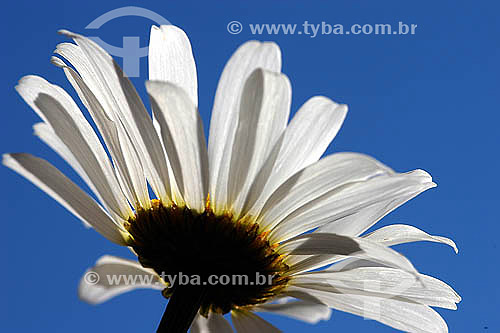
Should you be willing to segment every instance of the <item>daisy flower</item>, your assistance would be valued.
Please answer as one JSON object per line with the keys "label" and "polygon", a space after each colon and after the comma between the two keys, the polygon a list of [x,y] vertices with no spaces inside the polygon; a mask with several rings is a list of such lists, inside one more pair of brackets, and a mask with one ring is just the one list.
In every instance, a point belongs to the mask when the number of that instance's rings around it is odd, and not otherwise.
{"label": "daisy flower", "polygon": [[[189,40],[182,30],[174,26],[152,26],[149,53],[149,79],[146,84],[152,110],[151,117],[132,84],[109,54],[88,38],[68,31],[60,31],[75,42],[58,44],[51,62],[62,69],[97,127],[98,134],[69,94],[59,87],[38,76],[25,76],[18,82],[17,91],[43,121],[34,125],[34,133],[62,157],[82,178],[95,196],[90,196],[48,162],[26,153],[5,154],[2,163],[35,184],[89,226],[114,243],[128,247],[137,255],[137,262],[105,255],[87,273],[79,286],[79,297],[90,303],[100,303],[126,291],[148,287],[160,290],[169,301],[157,332],[234,332],[224,315],[229,313],[236,332],[280,332],[255,313],[262,312],[279,314],[311,323],[329,319],[332,308],[376,320],[399,330],[415,332],[447,332],[446,322],[431,307],[454,309],[461,298],[451,287],[436,278],[418,273],[410,261],[389,246],[416,241],[440,242],[457,248],[451,239],[430,235],[410,225],[390,225],[366,234],[367,230],[388,213],[422,192],[435,186],[430,175],[421,169],[399,174],[371,157],[357,153],[337,153],[321,158],[341,127],[348,107],[323,96],[312,97],[301,106],[290,121],[291,87],[288,78],[281,71],[281,53],[276,43],[249,41],[238,48],[225,66],[216,91],[207,144],[197,105],[197,72]],[[114,275],[150,277],[142,283],[113,282],[105,278]],[[212,277],[245,277],[244,283],[205,283]],[[199,277],[197,283],[172,283],[171,276]],[[89,282],[89,272],[101,278]]]}

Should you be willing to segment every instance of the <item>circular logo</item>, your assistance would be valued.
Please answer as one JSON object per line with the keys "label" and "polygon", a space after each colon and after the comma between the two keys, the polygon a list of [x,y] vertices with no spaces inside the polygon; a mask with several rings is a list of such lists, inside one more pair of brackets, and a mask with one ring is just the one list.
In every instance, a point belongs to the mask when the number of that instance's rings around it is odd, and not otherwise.
{"label": "circular logo", "polygon": [[84,281],[90,285],[95,285],[99,282],[100,278],[99,274],[95,272],[91,271],[88,271],[84,276]]}
{"label": "circular logo", "polygon": [[243,26],[240,21],[232,21],[228,23],[227,27],[227,31],[231,34],[238,34],[242,32]]}

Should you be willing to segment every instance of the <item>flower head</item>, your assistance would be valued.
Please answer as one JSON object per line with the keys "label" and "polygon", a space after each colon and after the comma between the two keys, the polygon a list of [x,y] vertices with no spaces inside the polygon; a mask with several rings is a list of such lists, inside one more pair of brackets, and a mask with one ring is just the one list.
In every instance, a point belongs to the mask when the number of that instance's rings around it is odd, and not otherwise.
{"label": "flower head", "polygon": [[[281,55],[277,44],[250,41],[238,48],[224,68],[215,97],[207,147],[197,104],[197,74],[190,43],[183,30],[173,26],[152,27],[149,54],[149,79],[146,83],[153,115],[152,119],[134,87],[111,57],[93,41],[68,31],[60,31],[75,41],[58,45],[51,63],[61,67],[99,130],[97,134],[72,98],[62,89],[37,76],[23,76],[16,89],[43,121],[34,126],[35,134],[72,166],[93,192],[98,203],[48,162],[28,154],[5,154],[3,163],[28,179],[109,240],[130,248],[137,256],[138,262],[107,256],[102,257],[90,271],[99,276],[120,274],[148,276],[148,281],[136,282],[82,279],[79,290],[80,298],[91,303],[100,303],[123,292],[141,287],[157,288],[170,299],[158,332],[220,332],[232,332],[231,326],[222,315],[230,313],[237,332],[274,332],[279,330],[258,316],[254,312],[273,312],[312,323],[328,319],[332,308],[371,318],[401,330],[419,332],[446,332],[446,323],[430,306],[454,309],[460,298],[452,288],[435,278],[418,273],[407,259],[388,246],[420,240],[444,243],[456,248],[452,240],[430,235],[409,225],[392,225],[363,234],[389,212],[424,191],[435,186],[430,175],[421,169],[399,174],[373,158],[357,153],[338,153],[321,158],[340,128],[348,108],[320,95],[305,102],[290,121],[291,87],[287,77],[281,73]],[[170,278],[185,275],[194,280],[182,284]],[[214,283],[214,278],[229,277],[230,283]],[[156,197],[150,197],[148,184]]]}

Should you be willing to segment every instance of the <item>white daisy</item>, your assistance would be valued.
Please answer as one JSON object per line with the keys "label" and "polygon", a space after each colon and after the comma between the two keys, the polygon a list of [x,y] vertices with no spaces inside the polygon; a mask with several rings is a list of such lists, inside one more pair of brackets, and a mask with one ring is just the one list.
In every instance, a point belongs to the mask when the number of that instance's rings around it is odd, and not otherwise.
{"label": "white daisy", "polygon": [[[368,234],[363,234],[389,212],[420,193],[435,186],[429,174],[422,169],[400,174],[365,154],[337,153],[320,159],[339,130],[346,115],[347,107],[322,96],[312,97],[300,108],[289,123],[291,88],[288,78],[281,72],[281,55],[277,44],[250,41],[238,48],[225,67],[216,92],[207,146],[197,106],[197,74],[189,40],[183,31],[173,26],[152,27],[149,54],[149,80],[145,84],[152,104],[153,121],[132,84],[109,55],[90,39],[67,31],[60,31],[76,43],[59,43],[51,62],[63,69],[100,133],[95,132],[73,99],[62,89],[37,76],[23,76],[16,89],[43,121],[34,126],[35,134],[72,166],[97,197],[96,201],[45,160],[24,153],[4,155],[3,163],[25,177],[110,241],[130,248],[138,257],[138,262],[107,256],[102,257],[90,270],[102,277],[115,274],[143,275],[151,277],[147,284],[114,284],[103,278],[92,284],[83,279],[79,288],[80,298],[91,303],[100,303],[125,291],[146,287],[163,290],[163,295],[170,299],[158,332],[198,332],[234,332],[223,314],[230,313],[236,332],[279,332],[255,312],[272,312],[312,323],[329,319],[331,308],[374,319],[400,330],[416,332],[447,332],[447,324],[430,306],[454,309],[461,298],[451,287],[432,277],[418,273],[409,261],[388,246],[415,241],[433,241],[455,246],[450,239],[430,235],[409,225],[390,225]],[[182,274],[206,277],[210,275],[273,275],[265,285],[255,283],[220,285],[168,284],[164,277]],[[148,183],[157,198],[150,199]]]}

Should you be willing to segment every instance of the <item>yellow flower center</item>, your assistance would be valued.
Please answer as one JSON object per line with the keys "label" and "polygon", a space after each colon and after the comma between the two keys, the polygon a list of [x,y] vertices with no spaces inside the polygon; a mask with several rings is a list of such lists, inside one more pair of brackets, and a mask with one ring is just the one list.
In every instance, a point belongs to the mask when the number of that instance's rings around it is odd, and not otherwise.
{"label": "yellow flower center", "polygon": [[186,305],[190,295],[198,299],[193,301],[203,315],[207,315],[209,311],[225,314],[235,308],[263,303],[279,293],[287,284],[289,278],[284,275],[288,268],[280,254],[275,250],[277,246],[270,243],[266,233],[261,232],[257,223],[247,220],[235,220],[228,214],[216,215],[207,207],[203,213],[197,213],[185,207],[165,206],[155,199],[150,210],[138,210],[135,217],[130,219],[126,227],[133,238],[132,247],[138,255],[140,263],[145,267],[151,268],[163,278],[165,282],[171,284],[164,290],[163,295],[168,298],[178,292],[184,295]]}

